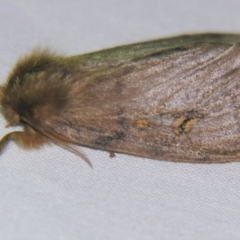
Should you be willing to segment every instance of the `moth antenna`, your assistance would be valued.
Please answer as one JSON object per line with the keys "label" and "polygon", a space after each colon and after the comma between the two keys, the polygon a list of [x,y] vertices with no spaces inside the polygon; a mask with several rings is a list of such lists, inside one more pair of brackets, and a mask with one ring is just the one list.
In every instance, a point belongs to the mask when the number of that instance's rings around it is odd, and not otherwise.
{"label": "moth antenna", "polygon": [[[70,141],[65,138],[65,137],[55,133],[47,131],[43,131],[42,134],[48,137],[56,144],[72,152],[77,155],[84,161],[88,164],[90,168],[93,168],[92,164],[88,158],[81,152],[73,147],[69,145],[67,141]],[[26,121],[27,123],[27,120]]]}
{"label": "moth antenna", "polygon": [[80,157],[83,161],[87,163],[90,168],[93,168],[92,164],[88,158],[81,152],[68,144],[67,143],[58,141],[54,139],[54,142],[58,145],[66,149],[71,152],[72,152]]}

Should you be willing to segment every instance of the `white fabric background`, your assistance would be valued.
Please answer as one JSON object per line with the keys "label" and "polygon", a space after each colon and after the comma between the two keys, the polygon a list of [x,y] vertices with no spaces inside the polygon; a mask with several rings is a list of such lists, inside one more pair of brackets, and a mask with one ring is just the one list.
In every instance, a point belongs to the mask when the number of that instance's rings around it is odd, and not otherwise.
{"label": "white fabric background", "polygon": [[[211,239],[240,239],[240,163],[217,165],[201,165],[174,163],[145,159],[119,154],[111,160],[108,153],[84,148],[83,150],[93,163],[94,168],[90,169],[80,158],[69,152],[56,146],[47,146],[38,151],[23,151],[11,142],[0,159],[0,239],[9,240],[49,240],[102,239],[106,240],[155,239],[173,240],[184,239],[204,240]],[[240,32],[240,0],[184,0],[180,1],[166,0],[123,0],[119,1],[113,0],[98,1],[88,0],[23,0],[19,1],[9,0],[0,0],[0,78],[2,84],[17,59],[37,45],[50,47],[68,55],[78,54],[114,46],[185,33],[217,31],[226,32]],[[5,120],[0,116],[0,136],[12,129],[5,129]]]}

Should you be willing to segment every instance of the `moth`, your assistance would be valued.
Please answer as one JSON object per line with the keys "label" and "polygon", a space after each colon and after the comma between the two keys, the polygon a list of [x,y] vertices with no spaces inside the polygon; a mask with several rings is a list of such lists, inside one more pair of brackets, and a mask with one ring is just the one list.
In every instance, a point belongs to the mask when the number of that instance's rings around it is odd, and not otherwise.
{"label": "moth", "polygon": [[228,34],[198,34],[194,35],[186,35],[117,47],[109,49],[76,56],[62,56],[45,49],[41,50],[35,50],[17,62],[6,82],[0,88],[0,99],[1,111],[9,126],[19,125],[23,127],[23,131],[10,132],[0,140],[0,151],[2,152],[7,144],[12,141],[27,149],[36,148],[48,143],[55,143],[72,151],[76,151],[86,160],[85,156],[75,149],[73,145],[78,145],[113,152],[124,153],[147,158],[180,162],[201,163],[222,163],[240,160],[240,35]]}

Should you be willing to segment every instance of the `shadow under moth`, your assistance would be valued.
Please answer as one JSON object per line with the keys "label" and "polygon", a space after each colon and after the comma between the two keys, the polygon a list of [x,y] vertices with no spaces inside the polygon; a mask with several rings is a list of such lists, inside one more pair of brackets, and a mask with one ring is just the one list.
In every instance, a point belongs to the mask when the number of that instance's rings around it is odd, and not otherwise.
{"label": "shadow under moth", "polygon": [[18,61],[10,74],[6,83],[0,87],[0,97],[1,111],[10,126],[23,125],[23,131],[10,132],[0,140],[0,152],[4,149],[8,142],[13,141],[25,149],[37,148],[46,143],[52,142],[77,153],[84,159],[89,161],[83,154],[74,148],[74,144],[102,150],[129,154],[148,158],[180,162],[203,163],[220,163],[240,160],[240,35],[228,34],[195,34],[163,39],[117,47],[82,55],[67,57],[58,55],[47,50],[36,50]]}

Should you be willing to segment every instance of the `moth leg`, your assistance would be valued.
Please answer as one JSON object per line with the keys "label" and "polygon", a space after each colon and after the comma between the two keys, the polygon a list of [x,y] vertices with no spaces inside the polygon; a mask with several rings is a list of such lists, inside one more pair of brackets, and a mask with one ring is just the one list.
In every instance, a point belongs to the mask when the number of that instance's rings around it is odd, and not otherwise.
{"label": "moth leg", "polygon": [[3,151],[7,144],[11,141],[15,142],[16,144],[23,148],[28,149],[38,148],[44,144],[49,143],[50,143],[49,139],[43,135],[35,131],[35,130],[28,126],[26,126],[25,128],[24,126],[24,131],[17,131],[6,134],[0,141],[0,153]]}
{"label": "moth leg", "polygon": [[109,157],[111,158],[115,157],[115,153],[111,151],[109,151]]}

